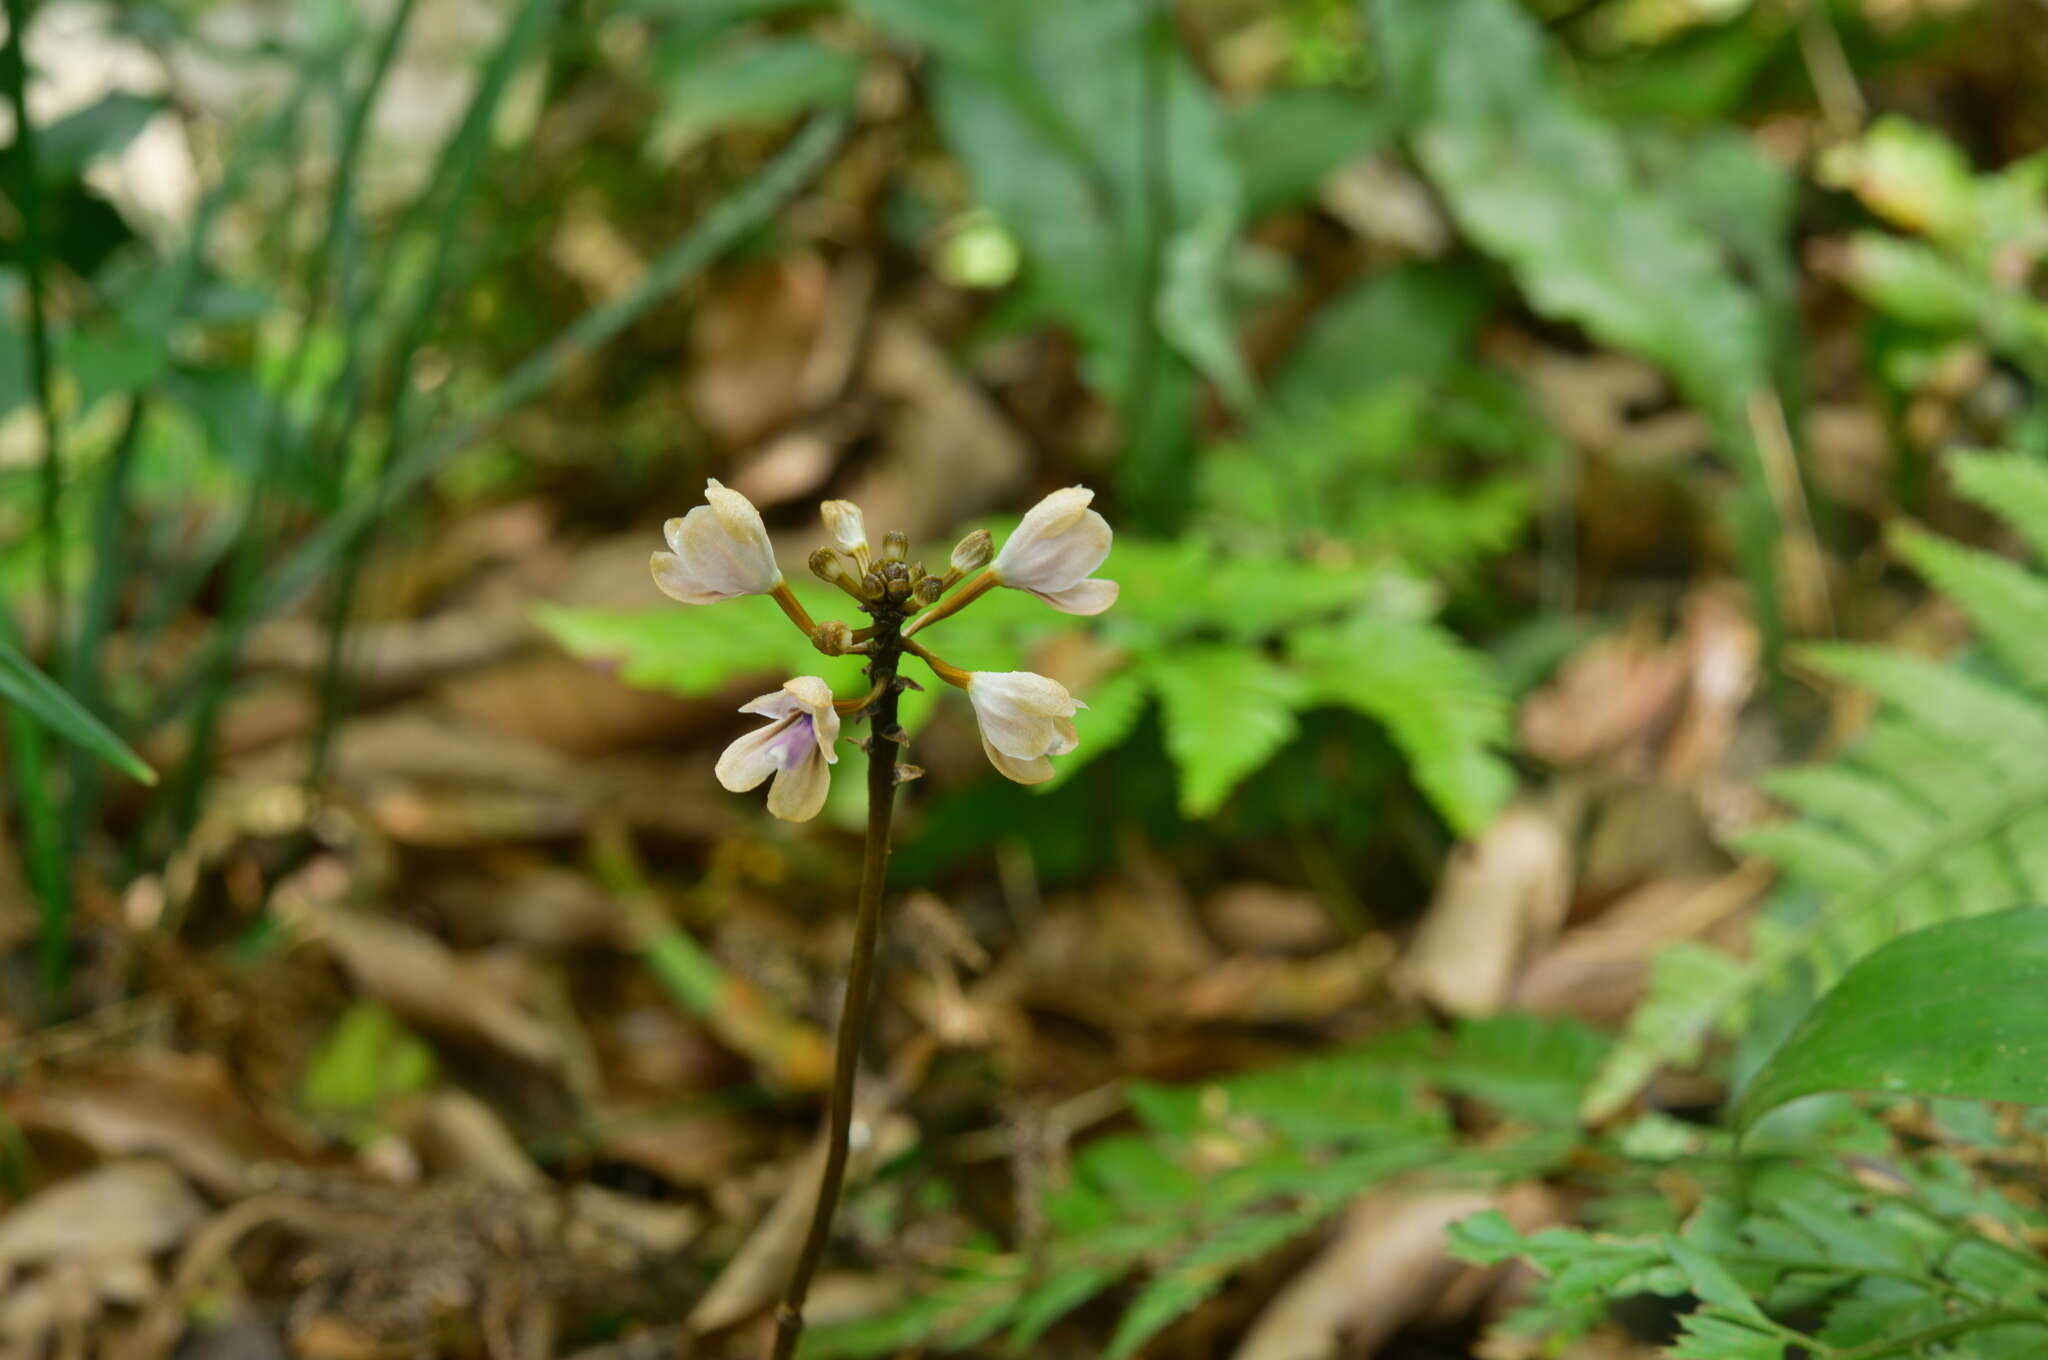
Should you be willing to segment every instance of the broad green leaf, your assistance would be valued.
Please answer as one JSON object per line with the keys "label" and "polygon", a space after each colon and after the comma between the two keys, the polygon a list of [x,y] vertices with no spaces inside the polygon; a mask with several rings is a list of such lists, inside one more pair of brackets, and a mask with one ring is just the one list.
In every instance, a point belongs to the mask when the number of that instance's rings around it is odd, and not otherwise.
{"label": "broad green leaf", "polygon": [[1693,223],[1672,197],[1654,192],[1639,178],[1619,130],[1582,109],[1563,89],[1539,24],[1512,0],[1371,0],[1369,8],[1390,94],[1404,114],[1413,151],[1468,238],[1509,265],[1532,307],[1545,315],[1578,324],[1607,344],[1639,353],[1664,366],[1685,396],[1704,413],[1743,481],[1734,511],[1744,569],[1751,583],[1768,647],[1780,642],[1776,581],[1777,513],[1747,421],[1751,400],[1770,388],[1770,326],[1760,299],[1735,276],[1716,241]]}
{"label": "broad green leaf", "polygon": [[942,132],[966,168],[977,197],[1017,238],[1026,260],[1019,295],[1029,308],[1069,326],[1081,343],[1090,381],[1116,399],[1127,421],[1123,471],[1126,509],[1149,528],[1175,528],[1185,509],[1197,366],[1234,402],[1248,402],[1250,378],[1235,343],[1223,287],[1225,256],[1242,221],[1242,195],[1221,112],[1149,0],[1038,0],[1034,4],[963,7],[951,0],[859,0],[862,7],[891,32],[928,45],[933,51],[932,101]]}
{"label": "broad green leaf", "polygon": [[1746,1130],[1765,1113],[1795,1098],[1823,1091],[1845,1090],[2039,1103],[2048,1101],[2048,908],[2030,907],[1938,925],[1896,939],[1857,962],[1819,1002],[1744,1093],[1737,1109],[1736,1126]]}
{"label": "broad green leaf", "polygon": [[769,600],[749,598],[711,607],[668,606],[639,610],[586,610],[542,605],[534,610],[535,620],[567,650],[581,657],[615,663],[621,678],[629,683],[691,696],[713,692],[744,676],[819,674],[834,682],[842,697],[852,697],[860,677],[849,674],[849,662],[822,657]]}
{"label": "broad green leaf", "polygon": [[1560,86],[1538,25],[1509,0],[1441,0],[1427,5],[1377,0],[1370,6],[1391,86],[1411,122],[1414,149],[1465,231],[1481,246],[1509,262],[1534,306],[1545,313],[1581,324],[1609,342],[1640,352],[1666,365],[1694,400],[1716,417],[1734,414],[1765,374],[1767,346],[1759,305],[1722,260],[1713,242],[1666,200],[1639,184],[1618,131],[1575,105]]}
{"label": "broad green leaf", "polygon": [[129,144],[164,107],[162,99],[117,91],[105,95],[96,102],[37,130],[37,166],[40,178],[46,183],[59,184],[76,180],[96,158],[117,153]]}
{"label": "broad green leaf", "polygon": [[150,766],[91,712],[9,643],[0,642],[0,698],[59,736],[143,783],[154,784],[157,776]]}
{"label": "broad green leaf", "polygon": [[1179,769],[1182,813],[1191,818],[1205,817],[1216,811],[1235,786],[1298,732],[1295,712],[1310,690],[1303,678],[1253,648],[1220,644],[1175,648],[1146,660],[1143,673],[1161,699],[1166,747]]}
{"label": "broad green leaf", "polygon": [[1328,87],[1273,89],[1230,117],[1226,130],[1227,143],[1243,186],[1248,219],[1312,198],[1327,173],[1386,140],[1392,130],[1389,108],[1382,102],[1368,101],[1346,90]]}
{"label": "broad green leaf", "polygon": [[1275,378],[1271,397],[1277,410],[1301,416],[1319,406],[1353,401],[1364,391],[1407,380],[1432,380],[1442,377],[1463,357],[1490,296],[1486,279],[1475,269],[1444,265],[1411,265],[1372,276],[1322,308]]}
{"label": "broad green leaf", "polygon": [[670,75],[664,85],[663,136],[673,143],[689,145],[727,126],[771,123],[820,104],[842,104],[851,98],[859,72],[857,59],[804,36],[730,43]]}
{"label": "broad green leaf", "polygon": [[1911,325],[1948,330],[1973,328],[1990,303],[1982,282],[1925,243],[1876,232],[1860,232],[1851,238],[1844,277],[1848,286],[1873,308]]}

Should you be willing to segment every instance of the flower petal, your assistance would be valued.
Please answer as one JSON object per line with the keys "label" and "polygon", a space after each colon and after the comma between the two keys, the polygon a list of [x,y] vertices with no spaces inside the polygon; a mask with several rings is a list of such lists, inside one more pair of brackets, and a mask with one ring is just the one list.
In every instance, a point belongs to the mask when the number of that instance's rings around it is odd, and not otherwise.
{"label": "flower petal", "polygon": [[807,821],[816,816],[828,796],[830,784],[829,766],[818,751],[812,750],[800,761],[777,775],[767,797],[767,809],[778,818],[795,822]]}
{"label": "flower petal", "polygon": [[730,593],[718,590],[700,576],[688,570],[681,559],[674,553],[657,551],[650,556],[650,568],[655,584],[666,595],[682,603],[695,605],[714,604],[734,597]]}
{"label": "flower petal", "polygon": [[858,505],[846,500],[828,500],[820,504],[821,517],[834,546],[840,551],[850,555],[857,551],[865,551],[868,547],[863,514]]}
{"label": "flower petal", "polygon": [[[1022,762],[1071,748],[1060,725],[1081,707],[1063,686],[1049,678],[1029,672],[971,673],[967,690],[986,744]],[[1064,731],[1072,732],[1070,720]]]}
{"label": "flower petal", "polygon": [[999,580],[1012,587],[1033,591],[1059,592],[1083,580],[1104,561],[1113,543],[1113,532],[1100,514],[1086,507],[1093,493],[1077,486],[1049,496],[1030,512],[998,554],[992,566]]}
{"label": "flower petal", "polygon": [[830,688],[821,677],[801,676],[786,682],[783,688],[791,700],[811,716],[818,749],[828,763],[837,763],[836,746],[841,732],[841,718],[835,706]]}
{"label": "flower petal", "polygon": [[1035,590],[1030,592],[1055,609],[1073,615],[1093,615],[1102,613],[1115,603],[1120,593],[1120,587],[1116,582],[1099,579],[1084,579],[1065,589],[1057,591]]}
{"label": "flower petal", "polygon": [[991,762],[1000,773],[1015,782],[1028,785],[1043,783],[1051,779],[1056,773],[1050,761],[1042,756],[1032,759],[1017,759],[998,750],[984,738],[983,747]]}
{"label": "flower petal", "polygon": [[716,764],[715,773],[720,784],[730,792],[745,792],[758,786],[765,780],[783,769],[785,763],[783,734],[795,719],[791,717],[767,724],[744,734],[728,745]]}

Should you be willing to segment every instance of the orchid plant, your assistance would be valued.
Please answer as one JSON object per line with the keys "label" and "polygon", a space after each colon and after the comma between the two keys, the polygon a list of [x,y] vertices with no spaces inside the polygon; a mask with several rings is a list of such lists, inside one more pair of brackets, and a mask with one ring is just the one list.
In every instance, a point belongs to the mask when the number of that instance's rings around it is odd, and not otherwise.
{"label": "orchid plant", "polygon": [[907,535],[891,530],[873,552],[860,508],[844,499],[823,502],[821,514],[830,542],[810,554],[811,572],[848,596],[870,621],[858,629],[838,620],[815,622],[783,579],[759,511],[744,496],[711,480],[703,504],[663,526],[669,550],[654,552],[650,566],[657,587],[680,603],[704,606],[751,595],[769,595],[823,656],[866,656],[867,694],[841,701],[819,676],[799,676],[740,708],[767,721],[734,741],[717,761],[716,776],[726,789],[743,793],[768,782],[767,807],[774,816],[799,823],[815,816],[826,800],[845,722],[868,722],[868,816],[853,947],[829,1097],[826,1158],[805,1242],[778,1309],[774,1357],[792,1356],[803,1325],[802,1308],[827,1240],[845,1174],[857,1060],[866,1016],[896,786],[922,772],[895,757],[906,736],[898,720],[899,694],[916,683],[899,671],[904,654],[917,657],[942,681],[967,692],[988,758],[999,772],[1018,783],[1039,784],[1054,776],[1050,757],[1071,753],[1078,743],[1073,717],[1084,706],[1056,681],[1030,672],[970,672],[951,665],[913,638],[999,586],[1027,591],[1061,612],[1092,616],[1116,602],[1118,585],[1092,576],[1110,551],[1113,535],[1084,486],[1056,490],[1031,509],[998,553],[987,530],[972,531],[955,546],[941,575],[910,559]]}

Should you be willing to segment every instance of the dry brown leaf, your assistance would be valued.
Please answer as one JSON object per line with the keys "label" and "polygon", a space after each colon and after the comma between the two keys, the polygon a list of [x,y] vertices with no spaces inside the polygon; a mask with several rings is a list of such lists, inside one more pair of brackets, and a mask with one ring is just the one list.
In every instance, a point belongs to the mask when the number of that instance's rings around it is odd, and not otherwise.
{"label": "dry brown leaf", "polygon": [[1592,924],[1571,931],[1529,965],[1515,986],[1515,1005],[1543,1013],[1569,1012],[1596,1023],[1615,1023],[1627,1015],[1639,998],[1652,953],[1670,942],[1704,936],[1754,904],[1772,880],[1767,865],[1752,861],[1720,877],[1659,879],[1624,897]]}
{"label": "dry brown leaf", "polygon": [[540,1191],[548,1181],[493,1109],[465,1092],[447,1089],[431,1092],[420,1103],[410,1121],[409,1135],[425,1168],[439,1175],[472,1179],[510,1188]]}
{"label": "dry brown leaf", "polygon": [[350,909],[295,902],[291,913],[333,955],[360,988],[421,1028],[483,1045],[538,1068],[557,1070],[563,1061],[562,1045],[555,1032],[516,1000],[501,971],[484,958],[456,954],[434,938],[410,926]]}
{"label": "dry brown leaf", "polygon": [[1387,1190],[1361,1199],[1347,1212],[1335,1239],[1267,1306],[1233,1354],[1236,1360],[1332,1360],[1341,1355],[1369,1356],[1405,1324],[1426,1310],[1464,1268],[1447,1255],[1446,1231],[1451,1223],[1492,1206],[1491,1197],[1466,1190],[1423,1194]]}
{"label": "dry brown leaf", "polygon": [[1330,948],[1340,936],[1330,907],[1315,893],[1268,883],[1244,882],[1225,886],[1210,895],[1202,905],[1203,919],[1222,942],[1237,952],[1260,954],[1312,954]]}
{"label": "dry brown leaf", "polygon": [[1688,597],[1676,647],[1684,659],[1687,675],[1685,704],[1663,748],[1662,769],[1666,777],[1686,784],[1709,777],[1723,769],[1735,736],[1738,719],[1756,684],[1761,645],[1759,632],[1738,601],[1724,591],[1702,588]]}
{"label": "dry brown leaf", "polygon": [[1570,852],[1554,814],[1526,805],[1509,808],[1483,836],[1454,850],[1415,939],[1394,971],[1396,987],[1459,1016],[1493,1013],[1505,1003],[1521,962],[1532,948],[1553,936],[1563,923],[1571,878]]}
{"label": "dry brown leaf", "polygon": [[45,1188],[0,1218],[0,1270],[21,1266],[147,1258],[177,1245],[208,1216],[205,1204],[173,1167],[163,1161],[138,1159],[112,1163]]}
{"label": "dry brown leaf", "polygon": [[865,374],[867,385],[889,406],[883,436],[886,458],[843,493],[863,507],[871,532],[897,527],[921,542],[952,528],[968,517],[1007,503],[1023,486],[1032,460],[1028,444],[986,394],[961,375],[931,338],[909,316],[891,312],[878,320]]}
{"label": "dry brown leaf", "polygon": [[754,443],[799,413],[804,372],[831,302],[831,272],[818,255],[793,251],[743,271],[728,271],[698,317],[692,338],[693,359],[689,387],[697,415],[730,447],[739,448]]}
{"label": "dry brown leaf", "polygon": [[21,1088],[6,1104],[15,1122],[30,1133],[56,1132],[78,1139],[103,1157],[149,1155],[163,1158],[217,1195],[231,1196],[247,1192],[250,1170],[263,1162],[304,1160],[309,1154],[287,1131],[249,1107],[221,1062],[211,1055],[141,1049],[66,1068],[52,1080]]}
{"label": "dry brown leaf", "polygon": [[1185,1017],[1199,1023],[1231,1022],[1245,1024],[1316,1024],[1370,997],[1384,979],[1393,951],[1385,937],[1373,934],[1354,945],[1306,960],[1242,957],[1226,960],[1217,968],[1189,982],[1179,990]]}
{"label": "dry brown leaf", "polygon": [[[689,1314],[688,1327],[696,1335],[712,1333],[741,1322],[767,1308],[778,1295],[796,1261],[811,1214],[824,1161],[822,1138],[794,1165],[786,1187]],[[907,1149],[915,1135],[914,1127],[903,1116],[886,1114],[888,1097],[871,1082],[856,1094],[847,1175],[849,1184],[854,1183],[868,1170]]]}
{"label": "dry brown leaf", "polygon": [[1517,723],[1522,744],[1534,756],[1561,767],[1597,765],[1621,773],[1646,771],[1654,745],[1682,702],[1687,680],[1685,661],[1662,643],[1648,620],[1638,620],[1623,632],[1594,640],[1569,660],[1552,681],[1523,702]]}

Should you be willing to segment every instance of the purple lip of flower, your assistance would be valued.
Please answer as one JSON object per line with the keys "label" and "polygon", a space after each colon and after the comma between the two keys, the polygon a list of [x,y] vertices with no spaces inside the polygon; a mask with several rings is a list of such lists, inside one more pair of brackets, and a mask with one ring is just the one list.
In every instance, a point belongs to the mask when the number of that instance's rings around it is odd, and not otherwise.
{"label": "purple lip of flower", "polygon": [[770,740],[776,766],[782,769],[790,769],[800,764],[808,752],[815,747],[814,720],[808,712],[799,712],[783,720],[787,725]]}

